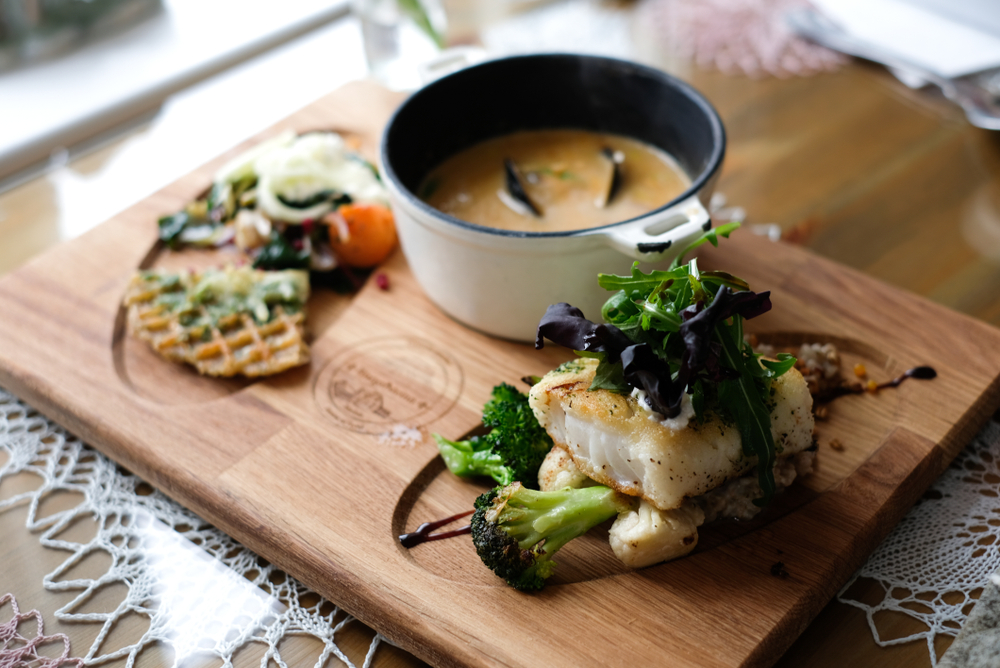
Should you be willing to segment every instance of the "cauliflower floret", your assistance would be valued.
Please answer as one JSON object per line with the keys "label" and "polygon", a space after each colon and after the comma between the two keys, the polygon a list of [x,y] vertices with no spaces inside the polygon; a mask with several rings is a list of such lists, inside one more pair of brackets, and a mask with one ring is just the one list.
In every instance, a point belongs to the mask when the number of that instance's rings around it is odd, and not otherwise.
{"label": "cauliflower floret", "polygon": [[[685,499],[680,507],[663,511],[641,499],[636,507],[620,514],[609,531],[610,544],[616,556],[629,568],[641,568],[686,555],[698,545],[698,526],[721,517],[753,518],[761,509],[751,502],[761,494],[755,475],[748,475],[731,481],[702,496]],[[539,488],[543,491],[556,491],[562,489],[587,487],[599,484],[580,471],[569,454],[561,447],[553,447],[540,466],[538,474]],[[790,457],[779,459],[774,469],[777,488],[782,489],[790,485],[797,476],[811,472],[815,452],[803,451]]]}
{"label": "cauliflower floret", "polygon": [[678,509],[661,510],[642,499],[635,509],[621,513],[609,531],[610,544],[616,556],[626,565],[632,568],[640,568],[680,557],[694,549],[698,541],[698,526],[704,522],[704,512],[694,503],[687,499]]}
{"label": "cauliflower floret", "polygon": [[[636,508],[621,513],[610,530],[610,544],[616,556],[626,565],[632,568],[639,568],[683,556],[695,548],[698,536],[697,527],[704,522],[704,514],[699,506],[688,500],[679,508],[663,511],[641,499]],[[592,486],[598,484],[579,471],[569,454],[561,448],[554,446],[541,465],[538,477],[540,489],[544,491],[553,491],[569,487],[576,488]]]}
{"label": "cauliflower floret", "polygon": [[543,491],[554,491],[567,488],[578,488],[592,486],[598,484],[584,474],[577,468],[570,455],[560,447],[553,447],[543,461],[538,472],[539,489]]}

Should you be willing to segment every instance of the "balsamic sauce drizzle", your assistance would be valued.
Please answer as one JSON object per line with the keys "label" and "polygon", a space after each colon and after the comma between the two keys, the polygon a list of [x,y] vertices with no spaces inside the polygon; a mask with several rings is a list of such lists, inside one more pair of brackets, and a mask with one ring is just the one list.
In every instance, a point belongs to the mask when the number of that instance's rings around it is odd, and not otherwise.
{"label": "balsamic sauce drizzle", "polygon": [[471,533],[471,525],[467,525],[458,529],[431,534],[431,532],[454,521],[473,514],[475,510],[470,510],[436,521],[423,523],[413,532],[399,535],[398,539],[403,547],[408,549],[427,542],[460,536]]}
{"label": "balsamic sauce drizzle", "polygon": [[[875,386],[873,391],[897,387],[910,377],[920,380],[928,380],[936,378],[937,374],[936,370],[929,366],[918,366],[908,370],[898,377]],[[849,385],[842,385],[829,391],[816,396],[815,400],[819,403],[825,403],[849,394],[863,394],[871,390],[859,383]]]}

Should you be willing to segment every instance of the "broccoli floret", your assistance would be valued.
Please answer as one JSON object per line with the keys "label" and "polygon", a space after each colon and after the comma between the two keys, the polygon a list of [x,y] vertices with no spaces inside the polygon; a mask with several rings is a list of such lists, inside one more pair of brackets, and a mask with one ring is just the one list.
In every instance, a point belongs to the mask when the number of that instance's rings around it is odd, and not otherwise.
{"label": "broccoli floret", "polygon": [[441,456],[451,472],[460,477],[489,476],[501,484],[508,484],[514,481],[512,469],[505,465],[503,458],[493,450],[492,443],[488,441],[482,436],[475,436],[465,441],[453,441],[444,438],[438,434],[434,434]]}
{"label": "broccoli floret", "polygon": [[467,477],[482,475],[491,477],[502,486],[518,481],[537,489],[537,470],[552,446],[551,439],[538,423],[528,403],[528,397],[509,384],[502,384],[495,387],[483,410],[483,424],[492,430],[487,434],[462,441],[452,441],[434,434],[443,459],[450,470],[458,476]]}
{"label": "broccoli floret", "polygon": [[563,545],[606,520],[632,508],[636,500],[603,486],[599,486],[546,492],[531,490],[518,483],[496,488],[478,498],[471,525],[473,541],[479,556],[486,565],[511,586],[520,590],[537,590],[542,588],[557,564],[551,558]]}

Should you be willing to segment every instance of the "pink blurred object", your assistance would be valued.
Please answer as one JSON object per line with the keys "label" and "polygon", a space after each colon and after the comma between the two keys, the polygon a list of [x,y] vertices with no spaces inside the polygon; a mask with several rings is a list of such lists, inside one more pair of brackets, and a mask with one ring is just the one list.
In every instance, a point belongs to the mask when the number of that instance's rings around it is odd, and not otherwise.
{"label": "pink blurred object", "polygon": [[649,8],[658,33],[666,40],[668,49],[679,56],[692,59],[699,67],[719,70],[727,74],[744,74],[751,77],[771,75],[779,77],[804,76],[836,69],[848,61],[844,55],[807,41],[794,34],[783,19],[789,9],[810,5],[804,0],[656,0]]}
{"label": "pink blurred object", "polygon": [[[0,609],[8,602],[13,610],[13,617],[8,621],[0,624],[0,668],[60,668],[71,665],[83,668],[83,659],[69,657],[70,647],[69,638],[64,634],[57,634],[50,636],[43,636],[43,619],[36,609],[22,615],[13,595],[9,593],[0,598]],[[37,651],[40,646],[60,640],[63,644],[63,653],[58,657],[38,656]],[[20,624],[33,618],[37,621],[37,629],[35,637],[29,640],[19,635],[18,628]]]}

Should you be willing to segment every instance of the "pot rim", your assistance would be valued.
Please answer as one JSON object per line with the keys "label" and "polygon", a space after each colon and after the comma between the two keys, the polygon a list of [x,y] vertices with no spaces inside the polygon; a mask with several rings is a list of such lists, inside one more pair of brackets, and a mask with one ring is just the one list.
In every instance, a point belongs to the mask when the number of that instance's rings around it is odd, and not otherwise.
{"label": "pot rim", "polygon": [[[658,215],[682,201],[700,193],[722,166],[726,145],[726,136],[723,124],[716,110],[704,96],[689,84],[661,70],[631,61],[601,56],[567,53],[547,53],[510,56],[488,60],[447,75],[414,92],[393,113],[383,131],[379,155],[382,169],[390,187],[402,197],[403,202],[440,221],[469,231],[503,237],[526,238],[552,238],[588,235],[615,228]],[[441,81],[466,75],[470,72],[512,60],[550,59],[561,58],[613,63],[677,88],[698,106],[709,120],[713,138],[713,150],[706,167],[685,191],[661,206],[636,217],[597,227],[561,231],[541,232],[502,229],[470,223],[445,213],[429,205],[408,189],[397,176],[388,158],[388,140],[390,128],[413,101],[432,95]]]}

